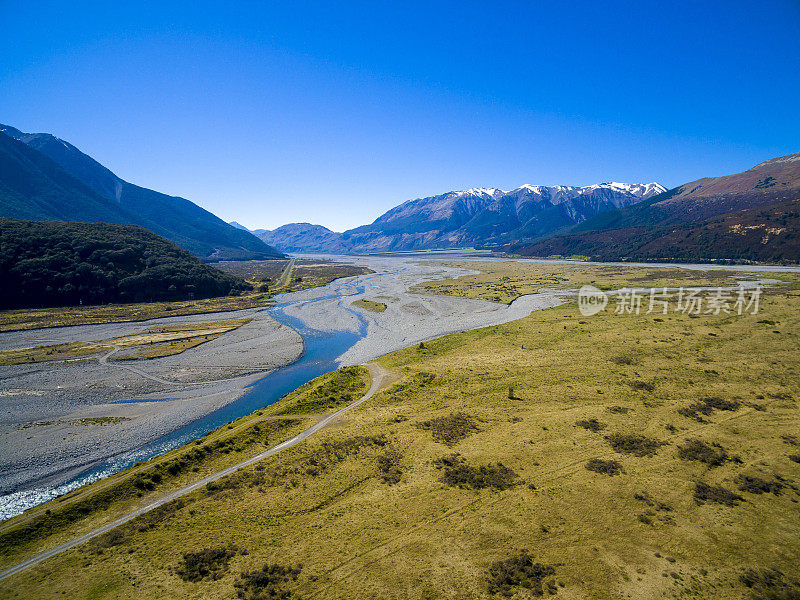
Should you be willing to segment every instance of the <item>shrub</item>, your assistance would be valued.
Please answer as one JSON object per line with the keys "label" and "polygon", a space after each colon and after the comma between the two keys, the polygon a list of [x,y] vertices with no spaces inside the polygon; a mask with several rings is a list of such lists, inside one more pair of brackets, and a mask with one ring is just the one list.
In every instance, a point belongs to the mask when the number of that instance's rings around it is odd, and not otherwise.
{"label": "shrub", "polygon": [[399,482],[402,475],[402,470],[400,466],[400,461],[402,456],[397,450],[389,449],[382,454],[378,456],[378,468],[382,478],[383,482],[391,485]]}
{"label": "shrub", "polygon": [[730,411],[734,411],[738,410],[741,404],[737,401],[733,400],[727,400],[717,397],[706,397],[697,402],[693,403],[689,407],[685,407],[678,410],[678,413],[682,415],[700,422],[706,422],[703,416],[709,416],[715,410]]}
{"label": "shrub", "polygon": [[609,412],[615,414],[627,414],[631,409],[626,407],[618,406],[614,405],[616,406],[611,406],[606,409]]}
{"label": "shrub", "polygon": [[206,548],[196,552],[188,552],[183,554],[183,558],[176,570],[176,574],[185,581],[192,582],[198,582],[207,578],[214,580],[219,579],[227,571],[230,559],[236,554],[235,548],[223,548]]}
{"label": "shrub", "polygon": [[794,462],[799,463],[800,463],[800,454],[796,454],[794,455],[788,455],[788,458]]}
{"label": "shrub", "polygon": [[617,452],[625,454],[632,454],[639,457],[653,457],[661,446],[668,443],[638,434],[623,434],[617,433],[606,437],[613,449]]}
{"label": "shrub", "polygon": [[534,562],[526,550],[521,550],[518,554],[507,559],[494,562],[489,569],[487,575],[488,592],[493,595],[501,595],[507,597],[514,595],[518,591],[514,588],[522,588],[528,590],[533,596],[540,596],[544,595],[543,583],[544,579],[555,574],[555,566]]}
{"label": "shrub", "polygon": [[732,460],[723,447],[715,443],[707,443],[697,439],[689,439],[684,446],[678,446],[678,457],[683,460],[692,461],[698,461],[713,467],[719,466],[728,460]]}
{"label": "shrub", "polygon": [[767,481],[758,477],[740,474],[737,478],[738,490],[755,494],[772,493],[779,496],[784,486],[779,480]]}
{"label": "shrub", "polygon": [[477,419],[462,412],[457,412],[449,415],[428,420],[417,424],[418,428],[431,432],[434,440],[451,447],[469,435],[480,430],[477,424]]}
{"label": "shrub", "polygon": [[596,418],[592,418],[587,420],[580,420],[575,423],[578,426],[593,432],[598,432],[606,428],[607,426],[606,424],[599,422]]}
{"label": "shrub", "polygon": [[701,481],[696,483],[694,494],[694,499],[698,504],[702,504],[706,502],[712,502],[729,506],[735,506],[745,499],[739,495],[734,493],[719,485],[713,486]]}
{"label": "shrub", "polygon": [[794,435],[782,435],[781,438],[784,442],[790,445],[795,446],[800,446],[800,438]]}
{"label": "shrub", "polygon": [[754,600],[800,600],[800,582],[796,579],[786,577],[782,572],[775,569],[757,569],[749,568],[740,575],[740,581],[752,591],[750,597]]}
{"label": "shrub", "polygon": [[294,567],[266,563],[261,570],[249,572],[243,572],[234,585],[236,589],[237,597],[243,600],[288,600],[298,597],[285,587],[288,583],[296,581],[302,570],[302,565]]}
{"label": "shrub", "polygon": [[599,473],[603,473],[612,476],[625,472],[622,466],[618,461],[612,460],[602,460],[597,458],[593,458],[588,461],[585,466],[586,469]]}
{"label": "shrub", "polygon": [[517,484],[517,474],[511,469],[501,463],[484,465],[477,467],[468,465],[463,457],[458,454],[454,454],[447,457],[437,459],[434,463],[437,469],[443,469],[442,481],[448,485],[478,490],[479,489],[490,488],[498,491],[507,489]]}
{"label": "shrub", "polygon": [[650,383],[638,380],[633,381],[629,382],[630,387],[635,390],[642,391],[646,391],[651,392],[655,390],[654,386]]}

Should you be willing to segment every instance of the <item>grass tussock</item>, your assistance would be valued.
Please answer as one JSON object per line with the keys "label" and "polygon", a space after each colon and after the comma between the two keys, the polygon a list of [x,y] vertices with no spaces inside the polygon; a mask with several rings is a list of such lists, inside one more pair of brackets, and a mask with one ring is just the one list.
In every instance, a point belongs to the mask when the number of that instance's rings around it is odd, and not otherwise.
{"label": "grass tussock", "polygon": [[[555,574],[554,566],[535,562],[526,550],[522,550],[517,554],[506,559],[494,562],[489,569],[486,576],[487,582],[487,587],[489,594],[507,597],[513,596],[523,590],[534,596],[541,596],[545,593],[545,579]],[[557,588],[555,583],[551,582],[546,586],[553,594]]]}
{"label": "grass tussock", "polygon": [[434,463],[437,469],[443,469],[441,480],[447,485],[469,489],[478,490],[488,488],[498,491],[509,489],[518,483],[518,476],[514,471],[501,463],[476,466],[469,465],[463,457],[458,454],[454,454],[447,457],[437,459]]}
{"label": "grass tussock", "polygon": [[622,464],[614,460],[605,460],[594,458],[588,461],[585,465],[586,469],[594,472],[601,473],[611,476],[617,475],[624,472]]}
{"label": "grass tussock", "polygon": [[480,431],[477,424],[478,420],[474,417],[462,412],[456,412],[449,415],[435,418],[418,423],[417,427],[423,430],[430,431],[434,440],[450,447],[454,445],[471,434]]}
{"label": "grass tussock", "polygon": [[606,437],[613,450],[619,453],[626,454],[630,454],[639,457],[653,457],[661,446],[668,444],[666,442],[638,434],[628,434],[616,433]]}
{"label": "grass tussock", "polygon": [[237,552],[236,547],[223,547],[219,548],[207,548],[194,552],[185,552],[175,571],[180,578],[188,582],[197,582],[207,579],[216,580],[220,578],[227,572],[230,560]]}

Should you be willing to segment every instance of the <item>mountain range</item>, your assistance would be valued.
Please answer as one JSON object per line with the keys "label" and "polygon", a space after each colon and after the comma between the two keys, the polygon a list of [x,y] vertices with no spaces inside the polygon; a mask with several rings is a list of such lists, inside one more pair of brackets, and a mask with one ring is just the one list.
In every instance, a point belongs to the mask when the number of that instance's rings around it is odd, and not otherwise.
{"label": "mountain range", "polygon": [[639,203],[665,191],[659,183],[633,184],[611,182],[582,187],[570,186],[544,186],[524,185],[508,192],[495,188],[476,188],[408,201],[388,211],[370,224],[340,233],[310,223],[292,223],[273,230],[258,230],[254,232],[265,242],[287,252],[367,253],[479,246],[498,246],[514,241],[533,240],[567,228],[605,211]]}
{"label": "mountain range", "polygon": [[800,153],[765,161],[744,172],[726,176],[704,178],[685,184],[632,206],[600,214],[578,225],[565,235],[559,235],[528,245],[516,245],[516,251],[527,256],[583,255],[605,260],[668,260],[693,261],[727,259],[744,261],[797,262],[800,258]]}
{"label": "mountain range", "polygon": [[124,181],[104,166],[66,141],[47,133],[28,134],[7,125],[0,125],[0,217],[36,220],[99,222],[140,225],[170,240],[204,260],[275,258],[283,255],[249,232],[232,226],[187,199],[167,195]]}

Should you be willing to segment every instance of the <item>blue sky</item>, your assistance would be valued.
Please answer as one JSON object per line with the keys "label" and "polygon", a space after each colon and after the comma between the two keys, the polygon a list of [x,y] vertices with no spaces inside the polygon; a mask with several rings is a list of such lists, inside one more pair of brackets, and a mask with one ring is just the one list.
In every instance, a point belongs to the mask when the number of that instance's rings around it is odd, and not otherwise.
{"label": "blue sky", "polygon": [[0,2],[0,120],[26,131],[53,133],[71,142],[130,182],[188,198],[226,219],[268,229],[287,222],[310,221],[339,230],[369,222],[389,208],[408,199],[479,186],[513,188],[524,183],[586,185],[602,181],[660,182],[669,188],[700,177],[742,171],[767,158],[800,151],[800,4],[797,0],[637,2],[176,2]]}

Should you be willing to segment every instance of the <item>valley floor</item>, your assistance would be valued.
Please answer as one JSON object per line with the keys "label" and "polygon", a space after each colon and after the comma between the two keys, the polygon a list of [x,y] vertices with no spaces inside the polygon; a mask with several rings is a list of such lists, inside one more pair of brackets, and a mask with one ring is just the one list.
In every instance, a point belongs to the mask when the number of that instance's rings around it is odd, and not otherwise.
{"label": "valley floor", "polygon": [[[405,298],[399,289],[409,284],[398,272],[397,295],[384,288],[353,296],[387,305],[385,312],[363,311],[374,350],[393,351],[378,362],[399,380],[310,439],[102,536],[0,582],[0,598],[198,598],[269,597],[267,589],[302,598],[523,598],[550,593],[562,598],[791,598],[800,594],[796,573],[800,564],[800,288],[796,273],[769,275],[786,283],[765,289],[758,314],[669,313],[615,314],[613,308],[586,318],[573,301],[532,312],[513,298],[545,288],[565,290],[589,283],[601,288],[735,284],[740,274],[633,267],[500,262],[451,264],[447,268],[478,267],[481,272],[430,286],[447,296]],[[363,371],[343,370],[311,383],[272,406],[225,428],[192,445],[141,467],[160,474],[141,489],[140,503],[173,484],[167,465],[197,461],[198,474],[232,459],[220,450],[234,445],[240,456],[263,450],[265,426],[272,444],[294,433],[302,421],[330,411],[367,388]],[[67,501],[49,503],[49,513],[0,527],[0,564],[2,568],[119,513],[115,503],[100,503],[84,516]],[[450,300],[476,304],[498,321],[486,327],[429,339],[457,323],[431,317],[428,328],[415,329],[413,319]],[[344,362],[358,362],[371,353],[356,346]],[[347,327],[352,314],[344,310],[335,324]],[[512,317],[515,304],[528,311],[512,321]],[[126,507],[137,503],[136,494],[125,496]],[[302,301],[291,310],[306,318]],[[190,472],[176,468],[177,478],[191,478]],[[232,444],[210,444],[232,435]]]}

